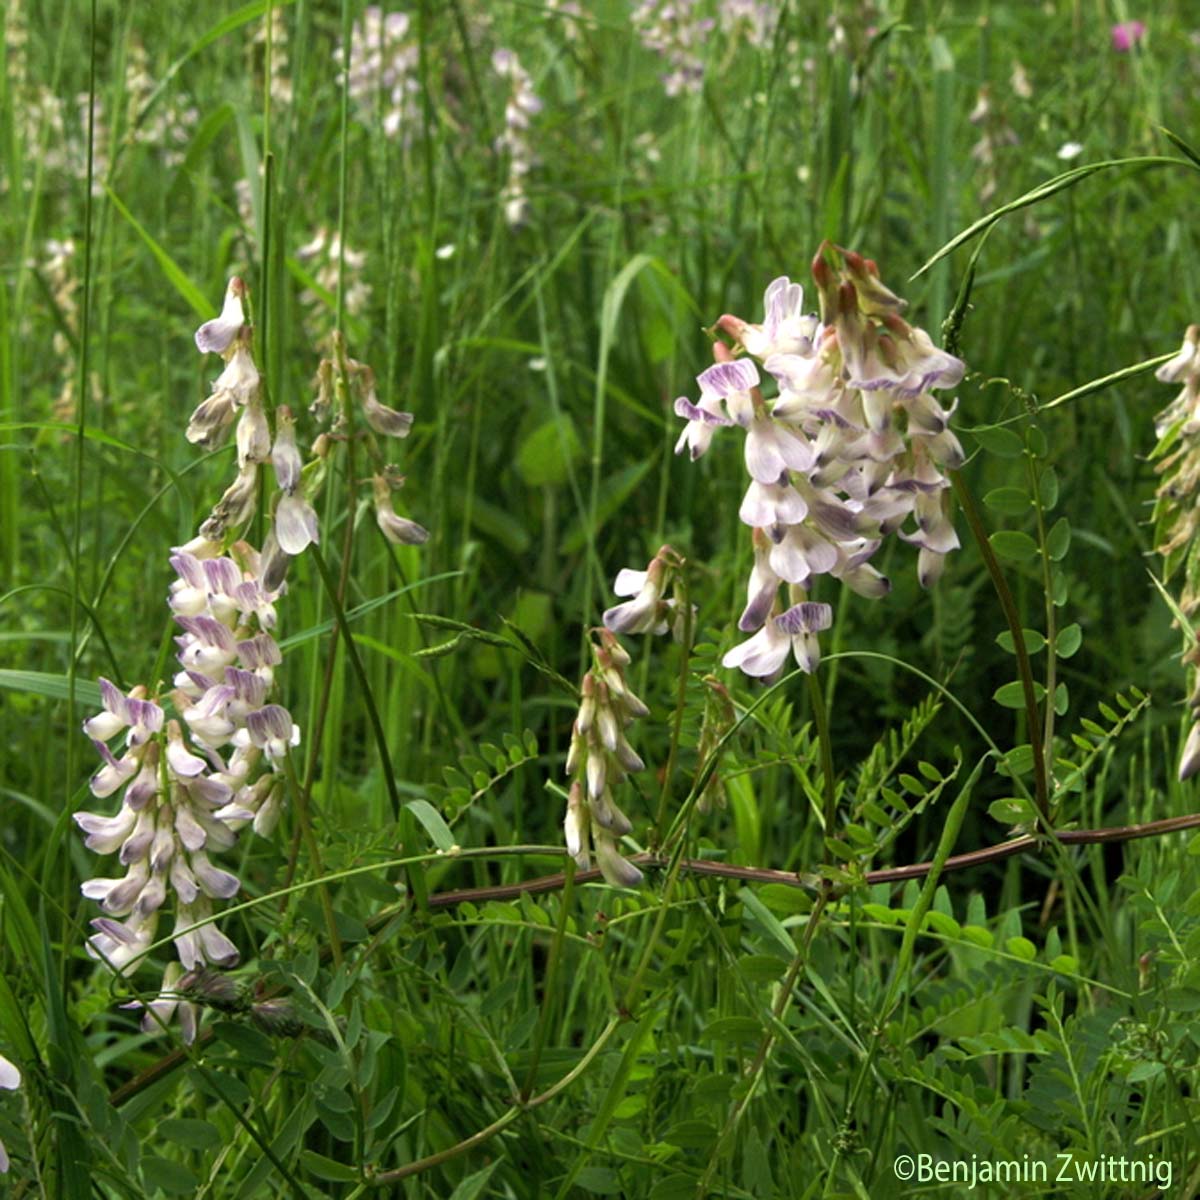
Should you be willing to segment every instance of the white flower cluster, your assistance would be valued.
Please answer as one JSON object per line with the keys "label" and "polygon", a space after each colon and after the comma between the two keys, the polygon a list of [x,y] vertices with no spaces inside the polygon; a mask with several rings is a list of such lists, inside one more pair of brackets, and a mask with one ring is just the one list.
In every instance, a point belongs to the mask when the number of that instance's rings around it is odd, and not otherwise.
{"label": "white flower cluster", "polygon": [[[244,317],[242,283],[233,279],[221,315],[196,331],[198,349],[223,354],[226,365],[210,396],[193,415],[187,438],[208,445],[225,433],[238,411],[238,476],[191,542],[174,550],[168,604],[181,632],[176,639],[179,666],[169,698],[175,717],[142,686],[125,693],[108,680],[100,680],[103,711],[82,726],[104,762],[89,786],[99,800],[122,792],[120,809],[112,816],[83,811],[74,814],[90,849],[99,854],[117,853],[125,875],[86,880],[82,894],[99,903],[105,915],[95,919],[88,951],[119,970],[143,954],[154,940],[161,910],[174,896],[174,942],[179,960],[167,966],[159,998],[151,1002],[142,1027],[151,1031],[178,1008],[185,1039],[195,1037],[196,1008],[177,991],[186,973],[237,962],[237,948],[212,922],[214,900],[232,898],[241,887],[237,876],[213,864],[209,854],[230,849],[245,824],[267,837],[277,822],[284,792],[280,769],[301,734],[287,710],[271,700],[281,653],[272,633],[288,559],[317,540],[316,517],[301,488],[302,466],[289,410],[279,407],[273,445]],[[262,554],[233,536],[255,509],[258,466],[270,458],[279,490],[273,529]],[[116,753],[109,745],[123,734]]]}
{"label": "white flower cluster", "polygon": [[[1182,569],[1182,585],[1178,599],[1179,612],[1194,627],[1200,605],[1200,487],[1200,325],[1190,325],[1178,353],[1155,371],[1159,382],[1183,385],[1175,399],[1154,418],[1159,443],[1155,450],[1156,472],[1163,477],[1157,490],[1154,517],[1155,548],[1165,560],[1164,578],[1169,579]],[[1184,781],[1200,771],[1200,643],[1192,641],[1183,652],[1182,661],[1190,674],[1190,693],[1187,701],[1192,723],[1178,766],[1179,778]]]}
{"label": "white flower cluster", "polygon": [[[790,648],[802,670],[815,671],[819,656],[817,634],[832,622],[830,605],[810,601],[807,594],[817,577],[829,574],[860,594],[877,599],[891,586],[869,561],[890,532],[919,547],[918,580],[928,588],[940,577],[945,554],[959,545],[946,505],[949,483],[942,470],[960,467],[964,453],[948,425],[950,413],[933,398],[932,390],[956,386],[965,371],[962,361],[934,346],[926,333],[899,317],[904,303],[881,284],[875,263],[845,249],[823,247],[812,265],[822,302],[822,319],[803,313],[801,287],[785,277],[774,280],[765,291],[765,321],[756,325],[726,314],[717,323],[748,356],[737,358],[723,341],[714,346],[715,364],[699,375],[700,400],[677,399],[674,411],[688,420],[675,451],[689,449],[693,460],[706,451],[717,428],[736,425],[745,430],[745,462],[751,481],[739,510],[740,519],[753,529],[754,563],[739,629],[755,636],[726,653],[724,664],[765,679],[779,674]],[[776,399],[763,400],[758,362],[779,387]],[[840,256],[842,267],[835,276],[825,253]],[[781,586],[788,585],[788,605],[782,609],[778,600]],[[911,516],[915,528],[902,528]]]}
{"label": "white flower cluster", "polygon": [[575,720],[565,768],[571,779],[564,830],[568,851],[582,868],[589,868],[593,849],[603,877],[614,886],[637,887],[643,873],[619,853],[617,840],[632,830],[632,823],[616,805],[612,792],[631,772],[643,770],[645,764],[629,744],[624,731],[635,718],[647,715],[649,709],[629,688],[624,673],[631,660],[613,632],[602,628],[591,644],[593,664],[582,680],[582,702]]}
{"label": "white flower cluster", "polygon": [[410,18],[406,12],[385,12],[373,4],[365,9],[360,20],[354,24],[351,41],[349,71],[343,72],[344,47],[339,45],[335,55],[340,75],[354,101],[358,119],[370,128],[381,127],[386,136],[407,143],[417,114],[420,88],[417,72],[419,53],[417,45],[409,37]]}
{"label": "white flower cluster", "polygon": [[184,548],[204,558],[218,553],[228,534],[250,519],[258,501],[258,468],[270,460],[279,490],[273,527],[263,547],[263,576],[273,591],[281,585],[289,556],[295,556],[319,541],[318,519],[302,485],[302,466],[290,410],[283,406],[276,410],[276,434],[273,442],[261,395],[261,378],[251,352],[251,331],[245,320],[243,282],[235,276],[229,282],[221,315],[198,328],[194,339],[201,352],[221,353],[226,366],[214,382],[212,392],[193,413],[186,431],[187,440],[211,449],[222,442],[235,418],[238,474],[200,528],[198,538]]}
{"label": "white flower cluster", "polygon": [[[262,837],[273,832],[282,800],[281,765],[300,734],[285,708],[269,702],[281,654],[273,636],[276,593],[265,590],[259,577],[260,558],[247,544],[237,543],[229,556],[202,559],[178,549],[170,560],[177,573],[168,602],[183,633],[176,639],[180,666],[171,700],[180,719],[166,719],[164,708],[138,687],[127,695],[104,678],[100,682],[104,710],[83,725],[104,763],[89,784],[93,795],[102,799],[124,789],[121,806],[113,817],[84,811],[74,814],[90,849],[99,854],[117,853],[127,873],[121,878],[94,878],[83,883],[83,895],[99,902],[106,916],[95,919],[89,950],[118,970],[140,954],[154,940],[159,914],[171,891],[175,898],[174,940],[179,959],[164,978],[163,993],[169,992],[181,974],[209,963],[226,967],[238,961],[236,946],[211,923],[213,900],[232,898],[241,886],[236,876],[213,865],[208,854],[232,848],[238,830],[250,823]],[[184,1034],[194,1034],[194,1013],[184,1010]],[[175,1002],[165,999],[154,1002],[165,1020]],[[119,757],[107,743],[124,732]],[[157,1027],[148,1014],[146,1029]]]}
{"label": "white flower cluster", "polygon": [[668,69],[661,79],[667,96],[673,97],[685,93],[697,93],[702,89],[705,69],[704,58],[705,43],[714,26],[713,19],[700,16],[698,12],[698,0],[642,0],[633,11],[632,19],[644,46],[663,59]]}
{"label": "white flower cluster", "polygon": [[508,178],[502,195],[506,223],[516,229],[527,223],[530,215],[530,203],[526,189],[527,177],[537,162],[529,136],[530,118],[542,110],[542,101],[533,90],[531,78],[513,51],[501,48],[493,52],[492,65],[497,74],[510,82],[510,91],[505,108],[504,127],[495,144],[496,152],[508,155]]}

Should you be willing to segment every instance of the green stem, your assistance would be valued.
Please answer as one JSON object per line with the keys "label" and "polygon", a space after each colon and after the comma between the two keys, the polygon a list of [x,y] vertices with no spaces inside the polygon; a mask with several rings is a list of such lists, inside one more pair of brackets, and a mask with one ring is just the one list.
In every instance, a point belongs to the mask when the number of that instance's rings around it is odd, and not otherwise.
{"label": "green stem", "polygon": [[[754,1092],[759,1078],[764,1070],[777,1036],[772,1026],[764,1032],[754,1059],[740,1084],[740,1095],[733,1105],[715,1144],[697,1190],[697,1197],[708,1197],[711,1182],[724,1148],[733,1135]],[[772,1010],[773,1026],[781,1022],[789,1005],[798,977],[806,962],[814,935],[829,898],[829,889],[823,888],[810,912],[800,946],[790,964]]]}
{"label": "green stem", "polygon": [[1055,646],[1057,639],[1057,617],[1052,585],[1051,562],[1047,546],[1046,518],[1040,491],[1041,476],[1031,455],[1027,458],[1031,493],[1035,509],[1045,608],[1046,634],[1046,696],[1041,750],[1047,779],[1051,777],[1053,762],[1053,740],[1055,729],[1055,694],[1057,690],[1057,658]]}
{"label": "green stem", "polygon": [[294,764],[290,754],[285,759],[286,778],[294,799],[301,835],[310,857],[313,873],[321,882],[317,890],[328,932],[332,957],[335,965],[340,967],[343,960],[343,950],[328,889],[323,879],[324,871],[319,849],[313,830],[306,791],[297,777]]}
{"label": "green stem", "polygon": [[[974,497],[960,471],[951,471],[950,476],[954,490],[973,534],[996,592],[1010,630],[1023,694],[1027,725],[1031,743],[1040,738],[1041,726],[1030,658],[1025,645],[1020,617],[1013,596],[991,545]],[[1035,747],[1033,758],[1035,793],[1034,798],[1041,824],[1047,831],[1050,827],[1048,789],[1045,756],[1042,747]]]}
{"label": "green stem", "polygon": [[694,616],[688,591],[681,570],[678,592],[678,602],[683,605],[684,623],[676,701],[669,749],[655,824],[655,845],[661,845],[664,836],[668,804],[681,735],[693,635]]}
{"label": "green stem", "polygon": [[816,726],[821,759],[824,800],[823,824],[825,837],[831,837],[836,820],[837,801],[833,762],[832,743],[824,694],[814,673],[807,676],[814,722]]}
{"label": "green stem", "polygon": [[560,901],[560,912],[550,950],[541,1005],[531,1061],[520,1095],[521,1102],[527,1102],[533,1091],[537,1073],[548,1035],[551,1014],[556,996],[567,923],[573,897],[576,865],[574,859],[568,857],[564,877],[563,891]]}
{"label": "green stem", "polygon": [[371,1182],[376,1186],[396,1182],[450,1160],[486,1142],[509,1126],[524,1113],[545,1103],[567,1088],[590,1067],[610,1040],[621,1023],[621,1017],[612,1017],[588,1051],[574,1068],[543,1093],[525,1102],[511,1106],[493,1123],[447,1149],[374,1176]]}
{"label": "green stem", "polygon": [[398,820],[401,814],[401,803],[392,765],[390,753],[381,719],[370,688],[369,679],[353,638],[338,592],[337,583],[318,546],[312,545],[310,552],[335,615],[350,662],[362,692],[362,697],[375,739],[385,783],[391,803],[394,817]]}

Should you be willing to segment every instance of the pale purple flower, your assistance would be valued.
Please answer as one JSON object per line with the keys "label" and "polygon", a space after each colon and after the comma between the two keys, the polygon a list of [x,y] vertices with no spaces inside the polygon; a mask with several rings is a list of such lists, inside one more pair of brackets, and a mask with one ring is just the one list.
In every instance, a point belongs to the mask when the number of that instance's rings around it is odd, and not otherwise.
{"label": "pale purple flower", "polygon": [[803,434],[776,420],[764,411],[756,413],[749,425],[744,445],[744,455],[747,471],[756,482],[767,484],[777,483],[788,469],[806,473],[815,463],[815,451]]}
{"label": "pale purple flower", "polygon": [[195,409],[189,421],[185,436],[189,442],[210,450],[218,448],[223,442],[236,413],[229,393],[214,392]]}
{"label": "pale purple flower", "polygon": [[810,585],[813,576],[829,573],[836,566],[838,559],[837,547],[809,525],[802,524],[789,527],[783,539],[772,545],[769,551],[769,563],[773,572],[786,582],[806,587]]}
{"label": "pale purple flower", "polygon": [[277,484],[280,490],[290,495],[298,488],[301,478],[302,464],[300,455],[296,442],[294,421],[289,406],[279,406],[276,410],[276,437],[270,454]]}
{"label": "pale purple flower", "polygon": [[128,744],[132,746],[140,745],[163,727],[163,710],[156,704],[131,694],[127,696],[108,680],[101,676],[99,684],[104,712],[84,722],[83,731],[94,741],[107,741],[124,729],[129,728]]}
{"label": "pale purple flower", "polygon": [[728,651],[722,659],[722,665],[728,668],[739,668],[747,675],[756,678],[769,678],[775,676],[781,669],[791,646],[791,637],[778,626],[776,617],[771,616],[751,638]]}
{"label": "pale purple flower", "polygon": [[180,1036],[185,1044],[190,1045],[195,1041],[198,1021],[198,1006],[180,998],[177,988],[185,972],[182,963],[172,962],[165,967],[158,997],[145,1004],[138,1000],[132,1001],[122,1006],[131,1009],[144,1009],[144,1014],[139,1025],[143,1033],[158,1033],[168,1025],[174,1015],[178,1012],[180,1023]]}
{"label": "pale purple flower", "polygon": [[686,419],[687,423],[676,443],[674,452],[679,455],[686,447],[693,462],[708,450],[716,428],[734,423],[720,411],[720,397],[712,396],[705,397],[702,393],[700,400],[694,404],[685,397],[677,398],[674,405],[675,414]]}
{"label": "pale purple flower", "polygon": [[1190,325],[1186,331],[1183,343],[1176,355],[1156,369],[1155,376],[1159,382],[1169,383],[1177,382],[1195,373],[1200,362],[1200,325]]}
{"label": "pale purple flower", "polygon": [[261,385],[261,377],[253,358],[248,341],[245,337],[239,337],[233,348],[225,367],[213,384],[213,395],[225,397],[232,408],[236,410],[253,401],[258,395]]}
{"label": "pale purple flower", "polygon": [[201,325],[195,334],[196,347],[203,353],[216,353],[225,354],[245,324],[245,316],[242,301],[244,286],[240,279],[235,276],[229,280],[222,310],[219,316]]}
{"label": "pale purple flower", "polygon": [[891,584],[887,577],[870,565],[869,561],[881,543],[877,540],[861,539],[856,543],[842,543],[837,545],[838,561],[830,570],[830,574],[858,594],[870,599],[879,599],[891,590]]}
{"label": "pale purple flower", "polygon": [[235,480],[225,491],[210,515],[201,526],[200,532],[202,537],[218,540],[229,530],[241,526],[253,515],[257,501],[258,465],[254,460],[248,460],[241,467]]}
{"label": "pale purple flower", "polygon": [[276,510],[274,531],[280,548],[288,555],[295,556],[303,552],[308,546],[319,542],[319,529],[316,513],[312,506],[302,495],[284,495],[280,500]]}
{"label": "pale purple flower", "polygon": [[614,632],[628,634],[665,633],[669,623],[661,615],[660,606],[662,602],[662,571],[654,573],[624,569],[618,574],[613,590],[619,596],[634,596],[634,599],[608,609],[603,615],[603,624]]}
{"label": "pale purple flower", "polygon": [[74,814],[75,821],[87,836],[84,841],[87,848],[99,854],[114,854],[132,831],[136,822],[137,813],[124,807],[115,816],[107,817],[87,812],[78,812]]}
{"label": "pale purple flower", "polygon": [[643,875],[640,869],[623,857],[618,850],[615,839],[603,829],[595,828],[593,832],[593,843],[599,868],[607,883],[615,887],[637,888],[643,882]]}
{"label": "pale purple flower", "polygon": [[137,771],[137,760],[129,754],[117,759],[103,742],[93,740],[93,745],[104,761],[104,765],[90,779],[90,789],[93,795],[99,798],[107,797],[124,785]]}
{"label": "pale purple flower", "polygon": [[260,403],[253,402],[245,405],[236,430],[237,459],[240,468],[249,463],[262,464],[270,458],[271,447],[270,429],[265,412]]}
{"label": "pale purple flower", "polygon": [[772,567],[770,562],[771,542],[760,530],[756,530],[754,536],[754,563],[747,587],[747,603],[739,619],[738,628],[744,632],[753,632],[763,626],[774,604],[782,580]]}
{"label": "pale purple flower", "polygon": [[795,604],[784,613],[769,618],[761,629],[750,639],[727,652],[722,661],[725,667],[737,667],[751,677],[770,678],[780,671],[790,650],[801,669],[808,673],[815,671],[819,661],[818,632],[829,628],[832,622],[832,611],[829,605],[804,601]]}
{"label": "pale purple flower", "polygon": [[300,740],[299,726],[294,724],[288,711],[280,705],[271,704],[248,715],[246,729],[252,743],[263,751],[272,762],[282,762],[287,756],[291,747],[298,745]]}
{"label": "pale purple flower", "polygon": [[675,598],[665,598],[664,594],[671,582],[679,560],[671,546],[663,546],[652,560],[645,571],[621,569],[612,588],[618,596],[632,596],[633,599],[610,608],[603,614],[603,623],[610,631],[627,634],[665,634],[674,622],[680,625]]}
{"label": "pale purple flower", "polygon": [[702,372],[697,378],[701,391],[700,405],[704,407],[706,401],[722,401],[730,419],[744,428],[749,425],[754,415],[752,389],[760,384],[760,376],[756,365],[751,359],[743,358],[738,360],[717,362]]}
{"label": "pale purple flower", "polygon": [[801,523],[809,513],[809,507],[806,501],[784,476],[780,476],[785,482],[762,483],[752,478],[739,510],[739,519],[747,525],[764,529],[774,542],[782,540],[788,526]]}
{"label": "pale purple flower", "polygon": [[788,277],[783,276],[771,281],[764,294],[764,321],[757,325],[743,323],[737,335],[747,352],[757,358],[764,360],[773,355],[792,355],[807,356],[811,354],[819,329],[819,321],[817,316],[803,312],[803,289],[800,284],[791,282]]}
{"label": "pale purple flower", "polygon": [[819,432],[831,426],[843,429],[853,427],[853,411],[845,413],[846,399],[839,374],[828,356],[774,353],[764,360],[764,369],[774,377],[779,387],[779,397],[772,403],[771,412],[773,416],[796,424],[813,432]]}
{"label": "pale purple flower", "polygon": [[397,515],[394,510],[391,492],[391,486],[385,477],[377,475],[373,480],[374,499],[377,524],[387,540],[393,543],[416,545],[423,544],[429,537],[428,531],[415,522]]}
{"label": "pale purple flower", "polygon": [[1161,438],[1171,426],[1181,419],[1185,421],[1181,432],[1188,436],[1196,432],[1200,425],[1200,325],[1190,325],[1187,330],[1180,351],[1171,359],[1156,370],[1156,378],[1163,383],[1183,383],[1183,389],[1171,403],[1155,417],[1156,435]]}
{"label": "pale purple flower", "polygon": [[404,438],[408,436],[414,419],[411,413],[398,411],[382,404],[377,399],[373,388],[368,388],[363,399],[363,413],[370,428],[381,435],[397,438]]}

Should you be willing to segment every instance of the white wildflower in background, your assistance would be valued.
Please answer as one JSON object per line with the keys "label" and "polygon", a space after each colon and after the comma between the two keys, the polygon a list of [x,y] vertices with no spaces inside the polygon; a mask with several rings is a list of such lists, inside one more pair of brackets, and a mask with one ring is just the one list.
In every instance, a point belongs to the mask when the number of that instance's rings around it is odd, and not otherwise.
{"label": "white wildflower in background", "polygon": [[[336,296],[343,249],[339,233],[320,226],[310,241],[297,249],[296,258],[310,270],[315,281],[329,295]],[[360,277],[367,263],[367,255],[347,245],[344,250],[346,281],[344,300],[346,311],[352,315],[359,315],[367,309],[371,300],[371,287]],[[322,303],[316,293],[306,289],[300,295],[301,304],[314,307]]]}
{"label": "white wildflower in background", "polygon": [[667,69],[661,77],[665,93],[671,97],[687,93],[698,93],[703,85],[705,66],[704,52],[707,39],[714,27],[714,19],[700,15],[697,0],[640,0],[632,14],[632,21],[644,46],[659,56]]}
{"label": "white wildflower in background", "polygon": [[409,37],[410,19],[406,12],[386,12],[373,5],[366,8],[353,28],[348,72],[344,71],[344,47],[339,44],[334,57],[342,80],[352,98],[357,119],[370,128],[381,128],[385,136],[409,143],[419,112],[420,84],[416,74],[419,56],[418,44]]}
{"label": "white wildflower in background", "polygon": [[722,33],[731,38],[744,37],[748,44],[757,49],[769,48],[777,26],[780,13],[778,5],[762,0],[719,0],[719,20]]}
{"label": "white wildflower in background", "polygon": [[269,89],[272,101],[277,107],[284,108],[291,104],[293,97],[288,50],[288,31],[283,7],[272,7],[254,36],[253,48],[262,65],[262,71],[266,71],[266,51],[269,31],[271,52],[269,78]]}
{"label": "white wildflower in background", "polygon": [[[34,152],[42,170],[49,173],[67,170],[72,161],[72,148],[68,142],[63,102],[59,96],[43,84],[34,84],[30,77],[28,55],[29,32],[23,0],[9,0],[4,9],[3,26],[7,88],[16,136],[27,152]],[[7,171],[0,173],[0,193],[7,193],[10,182]],[[33,180],[27,174],[19,185],[26,190],[32,188]]]}
{"label": "white wildflower in background", "polygon": [[[79,309],[75,294],[78,286],[75,242],[68,238],[63,240],[49,239],[44,245],[44,256],[41,262],[30,264],[42,271],[60,321],[56,323],[51,342],[52,355],[59,365],[61,381],[59,392],[52,409],[54,420],[64,424],[74,423],[77,419],[76,402],[77,377],[74,343],[79,331]],[[94,374],[91,379],[90,395],[93,402],[98,402],[101,395],[99,380]]]}
{"label": "white wildflower in background", "polygon": [[530,119],[542,110],[542,102],[533,90],[531,78],[513,51],[501,48],[492,53],[492,67],[498,75],[509,82],[510,88],[506,103],[503,128],[495,143],[497,153],[507,155],[508,173],[502,196],[506,223],[515,229],[528,222],[531,210],[525,181],[537,162],[530,135]]}
{"label": "white wildflower in background", "polygon": [[131,38],[126,69],[125,92],[128,134],[127,138],[136,144],[148,147],[160,156],[165,166],[172,168],[181,165],[200,119],[199,109],[181,99],[176,92],[170,91],[156,98],[152,107],[147,112],[146,107],[155,95],[156,83],[149,69],[149,61],[144,47],[138,38]]}
{"label": "white wildflower in background", "polygon": [[[940,576],[945,555],[959,544],[947,506],[949,482],[943,472],[962,465],[962,448],[947,426],[951,412],[936,402],[932,391],[957,385],[965,367],[899,315],[905,303],[883,285],[873,262],[847,250],[823,247],[812,267],[821,296],[822,318],[804,312],[801,286],[782,276],[768,285],[760,324],[726,313],[716,326],[735,340],[732,348],[719,340],[714,347],[715,364],[699,375],[700,401],[679,398],[674,411],[688,421],[675,449],[699,458],[720,428],[742,427],[749,483],[738,514],[753,531],[754,563],[738,628],[754,636],[728,652],[723,663],[755,677],[774,678],[790,653],[804,671],[814,671],[819,661],[818,634],[832,624],[831,608],[809,597],[821,576],[829,575],[869,599],[885,595],[891,584],[869,562],[891,532],[918,548],[918,579],[927,588]],[[775,399],[764,399],[760,385],[764,374],[778,385]],[[836,276],[825,258],[827,249],[841,258]]]}
{"label": "white wildflower in background", "polygon": [[1179,761],[1179,778],[1184,781],[1200,771],[1200,642],[1196,642],[1200,596],[1200,469],[1200,325],[1190,325],[1178,353],[1155,372],[1159,382],[1183,385],[1174,400],[1154,418],[1158,442],[1153,454],[1156,472],[1163,477],[1157,490],[1154,514],[1154,546],[1164,560],[1164,583],[1182,573],[1178,602],[1179,613],[1189,623],[1188,642],[1181,659],[1189,674],[1189,708],[1191,728]]}
{"label": "white wildflower in background", "polygon": [[547,11],[558,19],[556,23],[556,29],[561,31],[568,41],[575,42],[579,40],[582,34],[584,11],[578,0],[547,0]]}
{"label": "white wildflower in background", "polygon": [[[15,1090],[21,1086],[21,1075],[18,1068],[4,1056],[0,1054],[0,1089],[7,1090]],[[0,1173],[7,1173],[10,1164],[8,1154],[3,1142],[0,1142]]]}
{"label": "white wildflower in background", "polygon": [[1033,87],[1029,79],[1026,69],[1020,61],[1014,60],[1010,77],[1010,88],[1019,99],[1027,100],[1033,96]]}
{"label": "white wildflower in background", "polygon": [[981,180],[978,192],[979,203],[986,207],[995,196],[1000,184],[999,163],[1005,148],[1017,145],[1020,140],[1008,122],[1002,107],[996,102],[989,85],[985,84],[979,90],[976,103],[968,118],[979,131],[979,137],[971,149],[971,157],[979,167]]}

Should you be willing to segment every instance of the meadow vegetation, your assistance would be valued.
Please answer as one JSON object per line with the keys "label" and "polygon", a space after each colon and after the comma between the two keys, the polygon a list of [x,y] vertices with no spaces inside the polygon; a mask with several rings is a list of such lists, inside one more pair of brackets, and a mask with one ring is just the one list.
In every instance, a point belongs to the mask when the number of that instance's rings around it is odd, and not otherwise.
{"label": "meadow vegetation", "polygon": [[[1195,269],[1200,21],[1185,3],[868,0],[431,0],[120,4],[110,0],[6,0],[0,107],[0,1177],[12,1197],[589,1197],[890,1197],[933,1187],[898,1164],[973,1164],[976,1195],[1192,1196],[1200,1187],[1200,853],[1197,612],[1200,592],[1200,283]],[[1026,1164],[1025,1176],[987,1178],[998,1162]]]}

